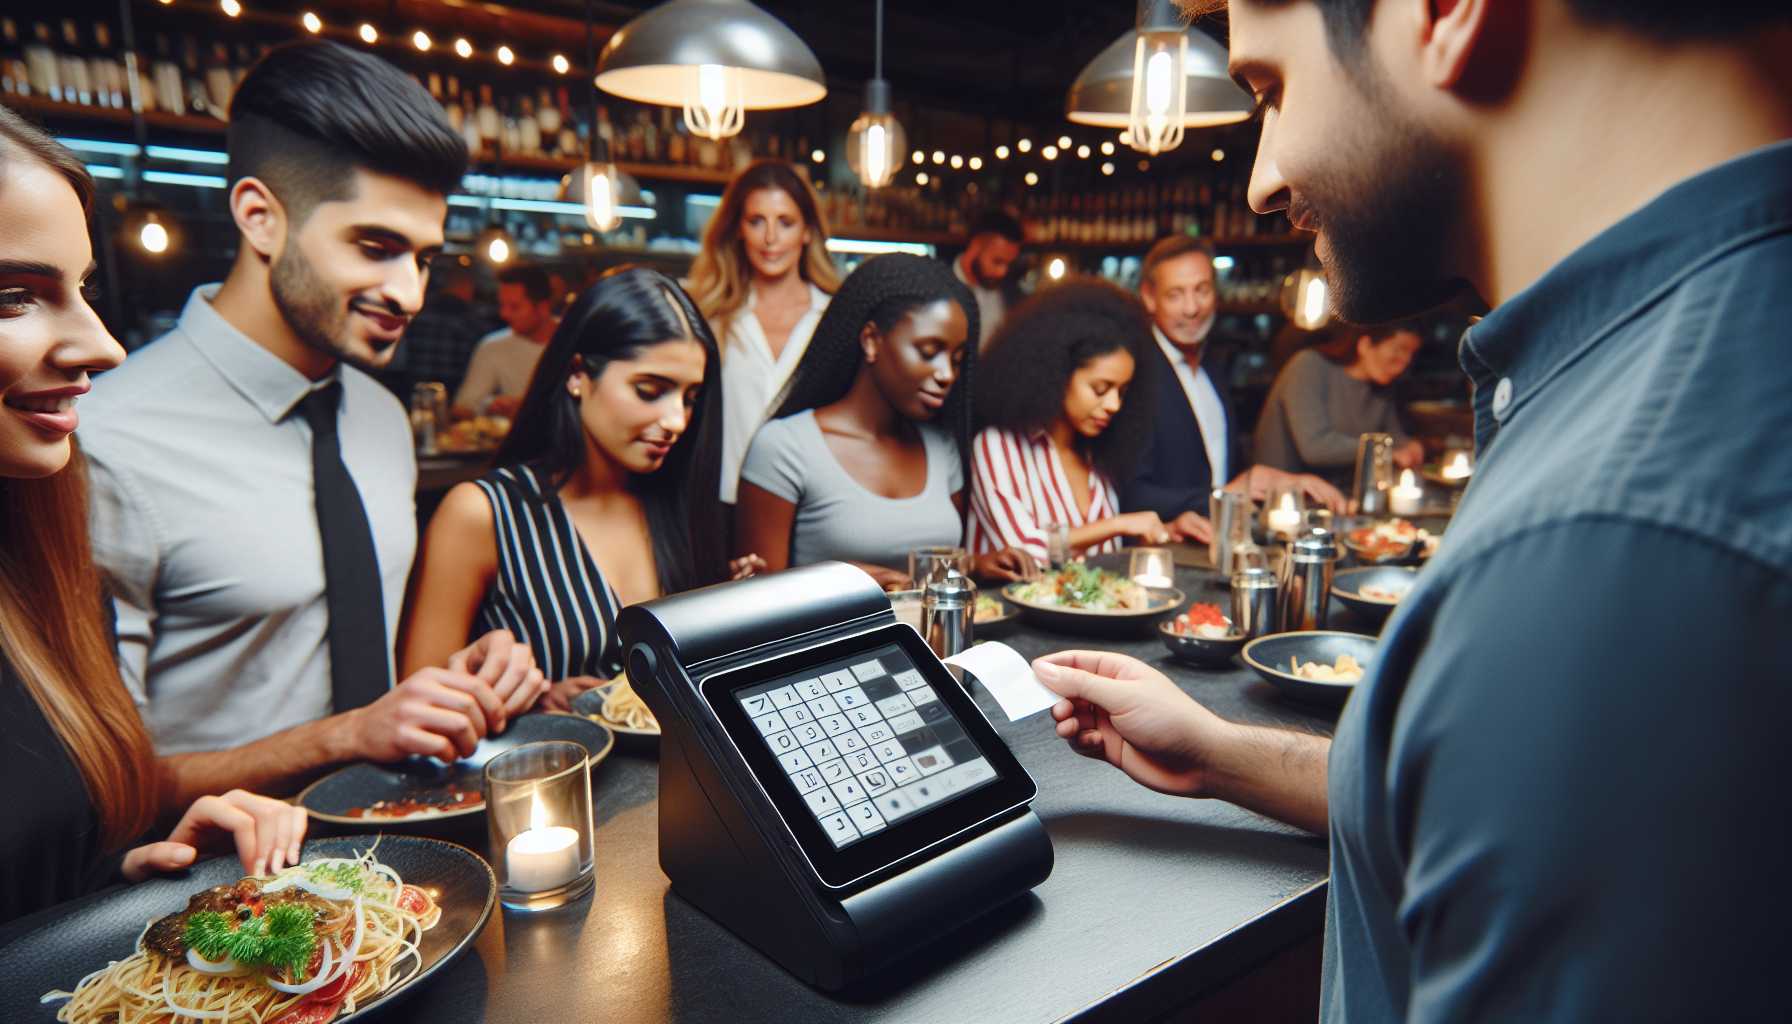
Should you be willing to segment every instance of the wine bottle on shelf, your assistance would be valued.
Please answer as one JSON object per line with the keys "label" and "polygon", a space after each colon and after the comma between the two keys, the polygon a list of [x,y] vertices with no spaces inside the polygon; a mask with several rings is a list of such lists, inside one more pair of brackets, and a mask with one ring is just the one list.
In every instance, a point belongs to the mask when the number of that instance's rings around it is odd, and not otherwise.
{"label": "wine bottle on shelf", "polygon": [[585,124],[575,117],[571,108],[568,91],[565,86],[559,86],[556,95],[557,104],[556,109],[559,123],[556,133],[558,155],[564,158],[583,159],[588,150],[588,146],[581,142],[581,136],[589,132],[589,125]]}
{"label": "wine bottle on shelf", "polygon": [[30,93],[29,73],[25,61],[23,44],[15,19],[8,17],[0,17],[0,90],[9,95],[26,95]]}
{"label": "wine bottle on shelf", "polygon": [[76,23],[73,19],[63,19],[61,23],[61,39],[56,54],[58,77],[61,87],[63,101],[81,105],[92,105],[92,94],[87,67]]}
{"label": "wine bottle on shelf", "polygon": [[522,152],[519,124],[513,103],[507,97],[499,102],[500,118],[500,136],[498,144],[498,152],[501,157]]}
{"label": "wine bottle on shelf", "polygon": [[102,21],[94,24],[94,45],[89,57],[89,76],[95,90],[96,104],[112,109],[124,109],[128,107],[130,89],[127,80],[127,68],[113,42],[109,25]]}
{"label": "wine bottle on shelf", "polygon": [[561,152],[559,132],[562,124],[560,108],[555,103],[549,89],[543,87],[538,92],[536,102],[536,131],[541,151],[545,154],[564,156],[569,154]]}
{"label": "wine bottle on shelf", "polygon": [[493,100],[491,86],[483,83],[480,87],[476,121],[481,143],[480,150],[487,155],[496,154],[499,150],[503,126],[501,116]]}
{"label": "wine bottle on shelf", "polygon": [[437,71],[429,71],[423,84],[430,95],[440,104],[444,102],[444,86],[442,76]]}
{"label": "wine bottle on shelf", "polygon": [[443,104],[444,112],[453,130],[464,139],[464,114],[462,106],[457,102],[448,102]]}
{"label": "wine bottle on shelf", "polygon": [[33,39],[22,49],[27,68],[27,80],[31,93],[55,101],[63,101],[63,90],[60,78],[59,63],[53,44],[50,26],[42,21],[34,24]]}
{"label": "wine bottle on shelf", "polygon": [[158,34],[156,38],[156,56],[150,68],[157,108],[173,114],[181,114],[187,112],[185,101],[185,91],[179,67],[175,62],[171,43],[166,35]]}
{"label": "wine bottle on shelf", "polygon": [[222,117],[228,109],[231,96],[234,90],[234,78],[229,50],[226,44],[219,42],[213,45],[210,60],[204,71],[205,92],[211,111],[217,116]]}
{"label": "wine bottle on shelf", "polygon": [[514,119],[516,151],[530,157],[539,157],[542,153],[542,135],[533,100],[525,94],[519,101],[519,109]]}
{"label": "wine bottle on shelf", "polygon": [[670,116],[670,108],[665,108],[666,116],[663,123],[666,142],[666,159],[669,164],[682,166],[687,163],[689,155],[688,139],[683,130],[682,118],[674,119]]}
{"label": "wine bottle on shelf", "polygon": [[459,107],[460,116],[459,128],[471,158],[479,158],[483,152],[483,134],[480,127],[480,118],[474,102],[474,93],[470,87],[461,91]]}

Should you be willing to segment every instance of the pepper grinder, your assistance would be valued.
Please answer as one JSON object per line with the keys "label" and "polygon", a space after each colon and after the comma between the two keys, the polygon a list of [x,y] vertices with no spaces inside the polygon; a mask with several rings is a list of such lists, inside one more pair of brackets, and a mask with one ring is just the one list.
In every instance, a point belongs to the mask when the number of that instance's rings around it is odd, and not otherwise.
{"label": "pepper grinder", "polygon": [[971,579],[955,571],[943,578],[936,578],[926,586],[923,599],[921,633],[934,653],[943,660],[968,649],[973,640],[976,587]]}
{"label": "pepper grinder", "polygon": [[1284,631],[1325,630],[1329,611],[1330,593],[1339,552],[1332,533],[1316,528],[1294,541],[1290,548],[1288,557],[1290,564],[1281,604],[1281,625]]}

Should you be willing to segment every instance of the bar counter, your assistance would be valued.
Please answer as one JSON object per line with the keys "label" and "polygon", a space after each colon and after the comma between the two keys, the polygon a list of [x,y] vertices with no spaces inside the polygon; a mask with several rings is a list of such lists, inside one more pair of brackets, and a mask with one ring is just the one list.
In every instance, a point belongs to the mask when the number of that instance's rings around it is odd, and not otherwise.
{"label": "bar counter", "polygon": [[[1046,1022],[1069,1018],[1141,1021],[1192,1002],[1280,951],[1320,933],[1328,859],[1324,842],[1221,802],[1178,799],[1149,792],[1105,764],[1078,757],[1056,736],[1047,713],[1011,724],[979,687],[977,702],[1040,786],[1035,808],[1050,834],[1057,858],[1050,878],[1031,893],[843,996],[823,993],[803,984],[672,893],[657,861],[657,763],[651,753],[621,745],[593,774],[596,824],[596,890],[589,900],[538,915],[496,911],[473,950],[424,983],[398,1007],[404,1017],[440,1024],[517,1024],[553,1019],[619,1022],[802,1021]],[[1136,655],[1169,674],[1181,687],[1227,718],[1329,732],[1335,712],[1288,703],[1246,669],[1202,670],[1173,662],[1154,633],[1119,639],[1065,637],[1036,630],[1022,620],[993,635],[1030,657],[1073,646],[1097,646]],[[1216,573],[1180,568],[1177,582],[1192,600],[1226,601]]]}

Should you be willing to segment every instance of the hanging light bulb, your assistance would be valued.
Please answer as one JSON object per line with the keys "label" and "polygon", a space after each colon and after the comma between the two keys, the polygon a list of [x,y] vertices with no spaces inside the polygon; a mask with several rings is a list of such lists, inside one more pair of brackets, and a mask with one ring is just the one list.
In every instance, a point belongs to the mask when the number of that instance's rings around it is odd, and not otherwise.
{"label": "hanging light bulb", "polygon": [[242,10],[241,3],[237,0],[220,0],[220,8],[229,18],[236,18],[241,14]]}
{"label": "hanging light bulb", "polygon": [[179,239],[176,224],[162,208],[152,203],[124,199],[122,195],[115,201],[124,215],[120,225],[121,236],[150,257],[159,257],[178,247]]}
{"label": "hanging light bulb", "polygon": [[567,74],[570,69],[570,62],[563,54],[555,53],[551,59],[551,66],[555,72],[562,75]]}
{"label": "hanging light bulb", "polygon": [[1039,181],[1039,177],[1037,173],[1029,170],[1024,177],[1025,182],[1029,187],[1036,186]]}
{"label": "hanging light bulb", "polygon": [[496,52],[497,57],[500,63],[505,66],[509,66],[515,61],[514,53],[508,45],[500,45]]}
{"label": "hanging light bulb", "polygon": [[717,141],[737,134],[744,125],[744,108],[742,104],[738,70],[718,64],[702,64],[688,71],[693,83],[683,107],[684,124],[692,134]]}
{"label": "hanging light bulb", "polygon": [[1135,49],[1133,92],[1129,127],[1135,149],[1153,155],[1177,148],[1183,140],[1186,102],[1185,74],[1187,39],[1182,31],[1166,33],[1141,31]]}
{"label": "hanging light bulb", "polygon": [[1000,160],[1008,160],[1010,153],[1009,147],[1006,145],[998,145],[994,151],[994,155]]}
{"label": "hanging light bulb", "polygon": [[1086,144],[1082,144],[1077,147],[1076,154],[1080,159],[1088,159],[1092,152],[1091,147]]}
{"label": "hanging light bulb", "polygon": [[924,170],[916,174],[915,179],[915,183],[920,186],[925,186],[930,182],[930,177]]}
{"label": "hanging light bulb", "polygon": [[480,233],[475,245],[475,250],[479,256],[496,266],[504,266],[514,257],[514,244],[508,233],[499,227],[493,226]]}
{"label": "hanging light bulb", "polygon": [[1032,145],[1030,139],[1023,138],[1016,143],[1016,149],[1020,154],[1025,154],[1031,151]]}
{"label": "hanging light bulb", "polygon": [[1116,169],[1113,162],[1107,161],[1102,164],[1100,169],[1103,176],[1110,176],[1114,174]]}
{"label": "hanging light bulb", "polygon": [[301,22],[306,31],[312,34],[317,34],[321,32],[323,24],[318,15],[311,11],[307,11],[302,14]]}
{"label": "hanging light bulb", "polygon": [[964,164],[962,156],[955,154],[950,157],[949,165],[952,169],[957,170],[962,168]]}
{"label": "hanging light bulb", "polygon": [[152,214],[142,225],[139,230],[139,242],[142,248],[150,254],[159,255],[167,251],[170,243],[170,236],[166,227]]}
{"label": "hanging light bulb", "polygon": [[600,154],[573,171],[562,183],[562,200],[582,204],[586,222],[595,232],[613,231],[621,222],[624,208],[644,204],[644,197],[636,180]]}
{"label": "hanging light bulb", "polygon": [[454,50],[457,55],[464,59],[471,57],[473,50],[472,46],[468,40],[463,37],[456,39],[454,43]]}
{"label": "hanging light bulb", "polygon": [[1280,304],[1294,325],[1305,330],[1317,330],[1331,320],[1329,285],[1321,269],[1309,266],[1288,275],[1282,286]]}
{"label": "hanging light bulb", "polygon": [[432,47],[432,41],[426,32],[420,29],[415,31],[412,37],[412,43],[417,50],[424,52],[428,52]]}
{"label": "hanging light bulb", "polygon": [[984,162],[980,156],[971,156],[967,162],[969,169],[973,171],[978,171],[982,169]]}
{"label": "hanging light bulb", "polygon": [[1057,147],[1052,145],[1047,145],[1041,151],[1042,157],[1047,160],[1054,160],[1057,156],[1059,151]]}
{"label": "hanging light bulb", "polygon": [[369,23],[363,23],[359,26],[358,33],[360,38],[366,43],[371,45],[377,42],[378,38],[378,33],[376,28]]}
{"label": "hanging light bulb", "polygon": [[1186,129],[1234,123],[1249,118],[1253,99],[1228,76],[1226,47],[1199,30],[1188,27],[1174,0],[1139,0],[1135,28],[1121,35],[1086,66],[1073,83],[1066,98],[1066,116],[1075,123],[1130,130],[1120,142],[1153,156],[1179,146]]}
{"label": "hanging light bulb", "polygon": [[1055,281],[1064,279],[1068,269],[1067,263],[1063,257],[1052,257],[1047,266],[1047,276]]}
{"label": "hanging light bulb", "polygon": [[1114,142],[1110,140],[1102,142],[1100,149],[1103,156],[1111,156],[1115,154],[1116,150]]}
{"label": "hanging light bulb", "polygon": [[[892,113],[889,82],[882,76],[883,0],[877,0],[875,7],[875,33],[874,74],[866,88],[864,110],[849,128],[847,139],[847,163],[866,189],[882,188],[893,180],[900,166],[900,154],[906,149],[907,143],[904,130]],[[918,150],[912,155],[916,164],[922,163],[923,154]]]}

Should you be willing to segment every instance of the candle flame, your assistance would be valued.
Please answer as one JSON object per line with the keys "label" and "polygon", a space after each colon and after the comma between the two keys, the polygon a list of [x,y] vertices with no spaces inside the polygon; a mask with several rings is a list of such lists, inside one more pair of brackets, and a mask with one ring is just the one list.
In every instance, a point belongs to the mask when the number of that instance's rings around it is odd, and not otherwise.
{"label": "candle flame", "polygon": [[1404,469],[1401,473],[1399,486],[1402,488],[1412,488],[1416,487],[1416,482],[1412,469]]}
{"label": "candle flame", "polygon": [[547,828],[549,824],[547,812],[540,798],[539,791],[531,797],[532,804],[530,816],[530,829],[535,830]]}
{"label": "candle flame", "polygon": [[1291,512],[1297,511],[1293,494],[1285,492],[1281,495],[1280,510]]}

